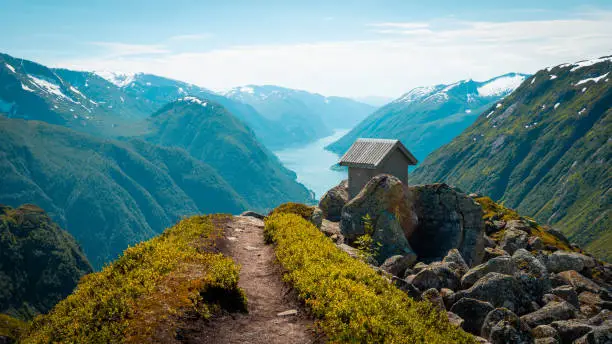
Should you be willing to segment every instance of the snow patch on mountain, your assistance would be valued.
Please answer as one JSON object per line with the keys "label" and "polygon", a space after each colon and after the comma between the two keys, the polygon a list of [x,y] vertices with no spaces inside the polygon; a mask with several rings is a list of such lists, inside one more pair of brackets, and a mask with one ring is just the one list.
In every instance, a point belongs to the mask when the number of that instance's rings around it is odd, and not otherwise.
{"label": "snow patch on mountain", "polygon": [[517,74],[513,75],[504,76],[496,78],[480,87],[479,86],[477,90],[479,95],[484,96],[497,96],[510,93],[520,86],[520,85],[526,78],[526,76]]}
{"label": "snow patch on mountain", "polygon": [[26,85],[22,83],[21,82],[22,89],[29,92],[34,92],[36,91]]}
{"label": "snow patch on mountain", "polygon": [[187,102],[197,104],[202,106],[205,107],[207,106],[207,102],[205,101],[203,101],[198,98],[192,96],[188,96],[183,98],[178,99],[179,102]]}
{"label": "snow patch on mountain", "polygon": [[79,95],[84,98],[88,98],[86,96],[81,93],[78,89],[72,86],[70,86],[70,90],[75,93]]}
{"label": "snow patch on mountain", "polygon": [[609,73],[609,72],[597,77],[590,78],[584,79],[579,81],[575,84],[576,86],[584,84],[591,81],[592,81],[598,84],[599,80],[606,78]]}
{"label": "snow patch on mountain", "polygon": [[394,101],[392,103],[407,103],[417,101],[425,98],[433,93],[438,90],[440,86],[426,86],[424,87],[418,87],[413,89]]}
{"label": "snow patch on mountain", "polygon": [[119,87],[124,87],[129,85],[134,81],[137,74],[135,73],[126,73],[106,71],[94,71],[95,74],[112,83]]}
{"label": "snow patch on mountain", "polygon": [[30,75],[28,75],[29,79],[33,82],[33,84],[42,90],[48,93],[56,96],[60,98],[63,98],[70,101],[74,103],[75,101],[71,98],[63,93],[60,86],[50,81]]}
{"label": "snow patch on mountain", "polygon": [[16,71],[14,67],[7,63],[5,63],[5,65],[8,69],[14,73],[16,73]]}
{"label": "snow patch on mountain", "polygon": [[588,60],[582,61],[577,62],[571,65],[573,68],[569,71],[573,72],[581,68],[591,66],[595,64],[608,61],[608,62],[612,62],[612,56],[606,56],[608,57],[603,57],[595,59]]}

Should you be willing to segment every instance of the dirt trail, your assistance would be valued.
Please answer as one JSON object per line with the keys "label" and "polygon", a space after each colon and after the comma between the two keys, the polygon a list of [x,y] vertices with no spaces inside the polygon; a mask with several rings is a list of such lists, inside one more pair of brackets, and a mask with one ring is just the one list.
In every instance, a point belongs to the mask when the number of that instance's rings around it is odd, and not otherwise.
{"label": "dirt trail", "polygon": [[[224,253],[232,257],[241,267],[239,286],[247,293],[249,314],[236,314],[226,315],[209,322],[201,322],[199,329],[192,329],[184,334],[183,343],[208,343],[223,344],[234,343],[245,344],[249,343],[258,344],[294,343],[298,344],[319,342],[314,334],[312,321],[305,315],[302,307],[294,296],[283,283],[280,270],[275,261],[273,246],[264,244],[263,233],[263,221],[252,217],[235,216],[233,220],[227,223],[225,230]],[[277,314],[290,310],[297,310],[297,315],[288,315],[282,316]]]}

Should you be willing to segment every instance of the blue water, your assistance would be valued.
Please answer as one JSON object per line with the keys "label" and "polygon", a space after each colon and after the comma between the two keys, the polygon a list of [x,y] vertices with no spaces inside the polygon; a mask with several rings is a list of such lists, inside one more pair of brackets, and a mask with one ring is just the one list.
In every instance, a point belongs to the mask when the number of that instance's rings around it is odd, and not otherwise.
{"label": "blue water", "polygon": [[298,181],[314,192],[318,200],[327,190],[336,185],[342,180],[347,178],[346,170],[342,172],[330,170],[330,167],[338,162],[339,158],[338,156],[324,149],[325,146],[337,140],[348,132],[348,130],[336,130],[332,136],[325,137],[307,145],[300,147],[281,150],[274,152],[286,167],[296,172]]}

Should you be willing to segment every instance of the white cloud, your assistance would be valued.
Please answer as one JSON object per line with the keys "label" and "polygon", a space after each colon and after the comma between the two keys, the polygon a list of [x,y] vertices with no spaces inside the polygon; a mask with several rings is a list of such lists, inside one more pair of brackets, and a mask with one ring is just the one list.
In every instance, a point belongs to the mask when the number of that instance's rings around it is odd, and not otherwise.
{"label": "white cloud", "polygon": [[117,70],[152,73],[186,81],[213,89],[223,89],[246,84],[273,84],[309,90],[328,95],[360,96],[373,95],[398,96],[416,86],[446,83],[468,78],[482,80],[511,71],[532,73],[546,66],[612,54],[612,13],[604,12],[595,15],[584,15],[578,19],[498,22],[451,22],[433,25],[425,23],[380,23],[366,25],[364,32],[377,28],[379,32],[377,39],[274,45],[233,46],[200,53],[168,53],[163,46],[106,45],[110,50],[122,53],[113,57],[57,61],[54,65],[89,70]]}

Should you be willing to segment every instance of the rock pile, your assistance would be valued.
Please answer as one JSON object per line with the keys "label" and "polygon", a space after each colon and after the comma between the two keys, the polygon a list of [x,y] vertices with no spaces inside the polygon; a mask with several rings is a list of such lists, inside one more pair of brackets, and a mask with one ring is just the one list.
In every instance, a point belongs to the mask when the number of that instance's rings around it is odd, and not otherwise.
{"label": "rock pile", "polygon": [[[535,235],[533,229],[536,224],[531,220],[523,218],[508,220],[488,220],[485,226],[481,207],[473,198],[443,184],[407,187],[391,176],[380,175],[373,178],[355,198],[345,203],[341,211],[339,227],[345,238],[345,246],[364,233],[362,217],[368,214],[375,229],[374,238],[384,245],[376,268],[392,275],[391,281],[413,298],[427,300],[440,309],[446,311],[452,323],[477,336],[481,342],[500,343],[612,343],[612,265],[598,261],[589,255],[578,252],[560,232],[552,230],[546,232],[573,251],[563,251],[546,238]],[[320,203],[323,214],[329,214]]]}

